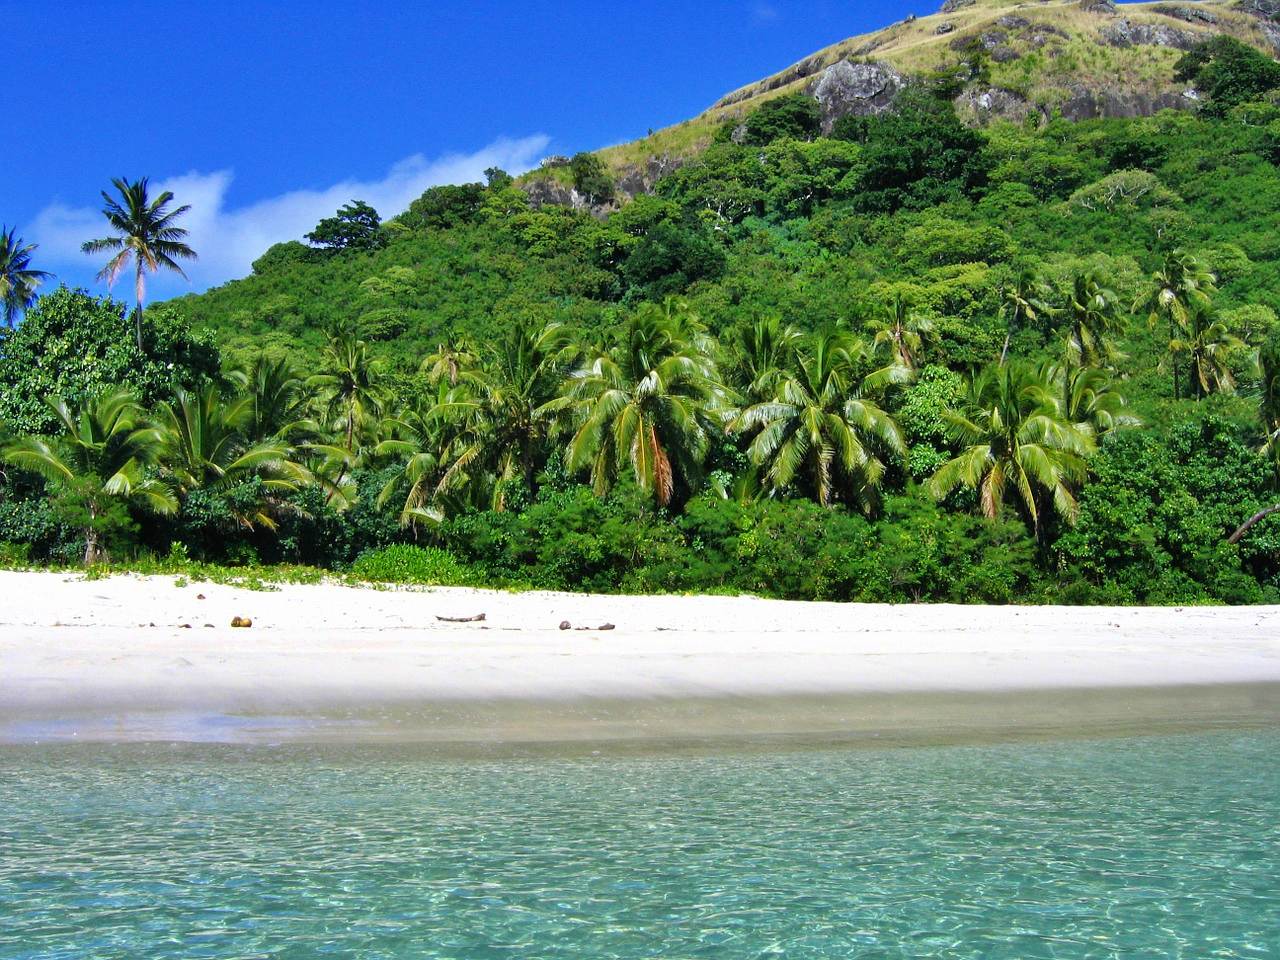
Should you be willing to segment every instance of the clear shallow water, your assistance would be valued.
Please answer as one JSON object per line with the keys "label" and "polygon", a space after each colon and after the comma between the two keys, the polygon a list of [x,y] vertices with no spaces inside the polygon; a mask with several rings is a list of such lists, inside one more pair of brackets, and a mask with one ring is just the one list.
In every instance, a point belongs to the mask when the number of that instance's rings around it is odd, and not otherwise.
{"label": "clear shallow water", "polygon": [[388,749],[137,745],[17,747],[0,750],[0,958],[181,958],[308,957],[599,958],[684,957],[1191,958],[1280,956],[1280,734],[1276,731],[1102,741],[906,749],[560,759],[448,760]]}

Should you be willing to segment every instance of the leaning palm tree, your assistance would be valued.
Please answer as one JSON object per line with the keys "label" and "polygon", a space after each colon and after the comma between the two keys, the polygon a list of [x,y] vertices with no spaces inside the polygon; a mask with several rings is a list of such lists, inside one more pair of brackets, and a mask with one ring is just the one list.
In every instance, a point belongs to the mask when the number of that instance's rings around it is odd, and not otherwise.
{"label": "leaning palm tree", "polygon": [[1065,303],[1060,312],[1067,326],[1065,344],[1067,357],[1072,364],[1087,366],[1098,366],[1120,357],[1109,338],[1119,325],[1115,293],[1102,285],[1095,273],[1085,273],[1075,277]]}
{"label": "leaning palm tree", "polygon": [[88,241],[82,245],[83,252],[90,254],[108,252],[113,254],[98,276],[110,286],[132,264],[134,269],[136,305],[135,322],[138,349],[143,349],[142,322],[145,294],[145,275],[164,268],[187,278],[177,260],[194,260],[198,255],[183,241],[189,231],[176,225],[176,220],[190,210],[189,204],[170,210],[174,195],[166,190],[152,200],[148,188],[149,180],[145,177],[132,183],[120,177],[111,181],[119,195],[118,201],[104,190],[101,194],[105,204],[102,213],[117,235]]}
{"label": "leaning palm tree", "polygon": [[183,497],[197,490],[227,491],[254,481],[260,494],[253,502],[232,508],[232,516],[245,528],[276,528],[273,511],[278,505],[279,498],[300,488],[310,480],[308,471],[293,459],[293,449],[281,439],[251,442],[244,431],[252,416],[252,398],[246,395],[225,402],[216,386],[210,385],[195,393],[178,390],[172,403],[160,403],[157,418],[162,440],[158,461]]}
{"label": "leaning palm tree", "polygon": [[1225,323],[1218,319],[1207,309],[1192,309],[1180,333],[1170,341],[1169,352],[1172,359],[1185,354],[1188,358],[1197,399],[1202,399],[1210,393],[1232,393],[1235,388],[1235,378],[1230,363],[1231,355],[1245,347],[1244,342],[1229,331]]}
{"label": "leaning palm tree", "polygon": [[933,323],[913,312],[911,303],[897,290],[884,309],[884,315],[867,323],[867,329],[873,336],[873,342],[876,347],[887,349],[893,363],[908,370],[915,370],[922,353],[933,332]]}
{"label": "leaning palm tree", "polygon": [[27,309],[35,302],[37,286],[53,275],[31,267],[31,255],[38,247],[34,244],[25,244],[23,240],[15,235],[15,230],[0,227],[0,305],[3,309],[6,326],[11,329],[15,326],[18,314]]}
{"label": "leaning palm tree", "polygon": [[1198,259],[1182,250],[1174,250],[1166,255],[1160,267],[1153,273],[1150,283],[1134,304],[1134,312],[1147,312],[1149,325],[1153,327],[1163,319],[1167,322],[1174,398],[1180,398],[1180,371],[1172,344],[1181,339],[1180,331],[1187,330],[1193,315],[1207,309],[1216,290],[1216,276]]}
{"label": "leaning palm tree", "polygon": [[177,500],[169,487],[148,472],[148,465],[155,461],[163,445],[160,431],[143,424],[143,412],[130,391],[111,387],[87,399],[79,410],[72,411],[60,397],[49,401],[61,431],[55,438],[27,437],[4,448],[3,459],[14,466],[42,474],[82,520],[81,531],[85,545],[83,561],[87,566],[103,561],[108,556],[101,541],[113,504],[135,505],[162,515],[176,512]]}
{"label": "leaning palm tree", "polygon": [[623,466],[628,463],[638,485],[663,508],[671,502],[680,483],[688,487],[704,461],[712,437],[719,429],[716,418],[725,404],[725,390],[719,379],[709,338],[683,302],[668,299],[663,305],[642,304],[625,324],[620,342],[572,374],[560,399],[544,408],[549,412],[566,411],[575,417],[576,429],[568,445],[566,464],[571,471],[589,468],[595,490],[603,495],[614,482]]}
{"label": "leaning palm tree", "polygon": [[354,460],[357,453],[357,444],[363,429],[377,422],[383,411],[384,395],[380,382],[383,369],[382,363],[371,355],[366,343],[346,329],[332,332],[322,354],[321,372],[308,379],[308,386],[319,393],[330,419],[341,433],[340,446],[348,460]]}
{"label": "leaning palm tree", "polygon": [[910,380],[910,372],[903,364],[885,368],[866,378],[858,376],[870,351],[846,331],[828,328],[807,338],[782,376],[771,399],[747,407],[732,421],[731,430],[756,434],[747,451],[752,463],[764,469],[763,480],[775,494],[799,484],[806,486],[818,503],[826,506],[839,499],[866,507],[875,503],[875,492],[885,470],[882,454],[888,452],[905,459],[907,451],[900,429],[892,417],[866,395],[875,387]]}
{"label": "leaning palm tree", "polygon": [[1017,497],[1038,541],[1043,543],[1043,518],[1048,502],[1067,522],[1073,522],[1079,509],[1073,491],[1085,479],[1086,459],[1096,448],[1092,434],[1064,416],[1043,373],[1022,362],[987,366],[973,378],[964,408],[943,413],[955,441],[963,447],[958,455],[940,466],[929,482],[930,493],[940,501],[961,485],[978,492],[980,511],[991,520],[1000,516],[1008,496]]}

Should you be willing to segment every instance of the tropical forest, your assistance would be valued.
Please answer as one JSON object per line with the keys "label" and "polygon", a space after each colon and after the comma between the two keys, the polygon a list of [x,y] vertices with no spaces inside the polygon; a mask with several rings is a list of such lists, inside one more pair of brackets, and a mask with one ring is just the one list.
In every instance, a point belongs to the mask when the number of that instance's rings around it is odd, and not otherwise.
{"label": "tropical forest", "polygon": [[[1139,8],[1180,36],[1166,43],[1127,20],[1129,44],[1080,46],[1078,31],[1115,29],[1115,16],[1071,4],[1071,24],[1038,23],[1035,5],[962,4],[894,29],[930,38],[930,59],[848,51],[740,92],[698,119],[625,146],[555,158],[516,176],[495,167],[479,182],[432,187],[404,210],[377,210],[356,196],[305,235],[261,251],[249,275],[204,292],[152,303],[146,284],[200,256],[187,242],[184,201],[140,174],[104,171],[100,231],[82,238],[104,281],[101,289],[69,288],[41,269],[40,250],[7,227],[0,234],[0,560],[4,565],[139,569],[278,568],[379,581],[623,593],[746,593],[791,599],[890,602],[1121,604],[1280,603],[1280,64],[1255,28],[1270,21],[1224,4],[1186,3],[1223,24]],[[1177,98],[1081,110],[1056,89],[1050,69],[1180,90]],[[886,82],[859,100],[859,79],[878,73]]]}

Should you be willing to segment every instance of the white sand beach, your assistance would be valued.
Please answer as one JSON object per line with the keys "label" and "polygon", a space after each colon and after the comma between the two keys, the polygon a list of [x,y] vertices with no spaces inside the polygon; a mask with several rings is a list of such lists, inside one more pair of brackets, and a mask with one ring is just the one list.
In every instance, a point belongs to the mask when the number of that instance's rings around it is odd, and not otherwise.
{"label": "white sand beach", "polygon": [[[201,739],[260,737],[536,740],[814,733],[885,736],[906,731],[1079,728],[1280,721],[1280,608],[1106,608],[907,606],[793,603],[744,597],[633,597],[501,592],[454,588],[380,590],[339,585],[288,585],[266,592],[156,577],[119,576],[93,581],[66,573],[0,572],[0,740],[35,737]],[[235,616],[253,620],[248,630],[230,627]],[[484,621],[441,621],[484,613]]]}

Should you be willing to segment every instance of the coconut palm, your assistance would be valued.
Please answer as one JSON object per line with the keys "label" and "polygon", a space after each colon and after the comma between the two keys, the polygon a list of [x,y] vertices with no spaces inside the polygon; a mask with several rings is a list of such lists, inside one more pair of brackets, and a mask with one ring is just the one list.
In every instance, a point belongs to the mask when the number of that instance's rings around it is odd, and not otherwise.
{"label": "coconut palm", "polygon": [[134,269],[136,302],[135,323],[138,349],[143,350],[142,323],[145,295],[145,275],[164,268],[187,278],[177,260],[197,260],[197,254],[183,241],[189,231],[176,225],[176,221],[190,210],[190,205],[170,209],[174,196],[169,190],[152,199],[149,193],[149,180],[145,177],[132,183],[120,177],[111,181],[119,196],[119,200],[102,190],[103,214],[115,232],[114,236],[86,241],[82,246],[83,252],[90,254],[108,252],[113,254],[98,276],[110,286],[132,264]]}
{"label": "coconut palm", "polygon": [[1235,378],[1230,365],[1230,355],[1246,346],[1243,341],[1230,332],[1225,323],[1215,317],[1207,308],[1191,310],[1179,333],[1169,342],[1169,351],[1172,358],[1184,355],[1188,356],[1194,391],[1198,400],[1213,392],[1230,393],[1235,390]]}
{"label": "coconut palm", "polygon": [[340,448],[347,459],[354,462],[361,433],[380,420],[384,404],[384,393],[380,384],[383,364],[371,355],[366,343],[349,330],[337,330],[332,333],[322,353],[321,372],[308,379],[308,386],[319,393],[330,421],[341,434]]}
{"label": "coconut palm", "polygon": [[1117,298],[1114,292],[1102,285],[1096,274],[1089,272],[1075,277],[1065,303],[1059,312],[1067,327],[1065,344],[1068,360],[1075,365],[1098,366],[1118,358],[1118,354],[1108,337],[1118,328]]}
{"label": "coconut palm", "polygon": [[775,315],[759,318],[739,332],[735,346],[732,382],[744,397],[754,402],[762,401],[772,396],[782,372],[792,364],[795,352],[803,336],[794,326],[784,324],[781,318]]}
{"label": "coconut palm", "polygon": [[980,511],[991,520],[999,517],[1009,496],[1016,497],[1036,536],[1042,542],[1046,501],[1068,522],[1074,522],[1078,509],[1073,490],[1085,479],[1086,459],[1096,448],[1092,433],[1064,416],[1042,371],[1020,362],[986,366],[972,379],[965,408],[943,413],[954,439],[962,448],[959,454],[940,466],[928,483],[931,494],[941,500],[961,486],[978,491]]}
{"label": "coconut palm", "polygon": [[296,439],[314,434],[319,427],[308,415],[309,394],[304,381],[285,358],[272,358],[260,353],[246,370],[233,371],[229,378],[243,393],[248,403],[248,412],[242,427],[243,435],[251,444],[274,439]]}
{"label": "coconut palm", "polygon": [[5,462],[43,475],[81,517],[85,547],[83,559],[86,566],[103,561],[108,554],[100,541],[114,504],[125,504],[167,515],[177,511],[177,501],[169,487],[148,472],[148,465],[154,462],[163,445],[160,431],[143,423],[143,412],[130,391],[111,387],[88,398],[79,410],[71,410],[61,397],[48,401],[61,429],[56,438],[28,437],[9,445],[3,452]]}
{"label": "coconut palm", "polygon": [[888,350],[893,363],[908,370],[915,370],[919,360],[933,329],[931,321],[917,315],[912,311],[910,302],[897,290],[886,307],[883,317],[868,322],[867,327],[872,334],[874,346]]}
{"label": "coconut palm", "polygon": [[27,244],[17,236],[14,229],[0,228],[0,305],[3,309],[6,325],[11,329],[15,326],[18,314],[32,306],[36,298],[36,289],[45,280],[51,277],[50,273],[32,268],[31,255],[38,247],[34,244]]}
{"label": "coconut palm", "polygon": [[1015,330],[1045,322],[1051,319],[1056,311],[1046,302],[1050,291],[1031,269],[1023,269],[1014,279],[1012,283],[1001,290],[1001,313],[1004,318],[1007,331],[1000,357],[1002,363],[1006,358],[1012,334]]}
{"label": "coconut palm", "polygon": [[563,397],[544,408],[549,412],[563,410],[575,417],[576,429],[568,445],[566,463],[571,472],[589,467],[595,491],[604,494],[627,462],[639,486],[664,508],[671,502],[680,484],[688,488],[704,461],[711,438],[719,429],[715,418],[727,402],[707,335],[683,302],[668,299],[663,305],[642,304],[625,323],[620,342],[570,375]]}
{"label": "coconut palm", "polygon": [[741,410],[730,429],[755,434],[747,453],[753,463],[763,468],[763,481],[777,494],[802,483],[824,507],[839,499],[866,507],[874,503],[876,489],[886,469],[881,455],[887,451],[905,459],[907,450],[898,424],[866,394],[878,386],[908,381],[911,372],[902,364],[883,369],[868,377],[859,377],[859,370],[866,365],[868,348],[845,331],[830,328],[808,336],[779,380],[772,398]]}
{"label": "coconut palm", "polygon": [[476,351],[466,338],[451,338],[442,342],[433,353],[424,358],[419,368],[421,373],[425,373],[433,385],[443,379],[448,381],[449,386],[456,386],[462,371],[474,367],[478,361]]}
{"label": "coconut palm", "polygon": [[1043,379],[1053,387],[1055,400],[1064,419],[1099,439],[1111,430],[1140,426],[1142,420],[1128,408],[1126,398],[1116,389],[1113,377],[1107,371],[1094,367],[1081,367],[1068,364],[1049,364],[1042,372]]}
{"label": "coconut palm", "polygon": [[1180,333],[1188,328],[1193,314],[1206,310],[1216,289],[1216,276],[1198,259],[1182,250],[1174,250],[1166,255],[1159,268],[1153,273],[1150,283],[1134,304],[1134,312],[1146,312],[1149,325],[1153,327],[1162,320],[1167,322],[1174,398],[1180,398],[1180,372],[1177,360],[1178,352],[1171,349],[1174,342],[1183,339]]}
{"label": "coconut palm", "polygon": [[271,513],[279,506],[279,498],[300,488],[310,479],[307,469],[293,459],[293,449],[280,439],[252,442],[244,432],[253,415],[253,397],[245,395],[225,402],[217,386],[209,385],[197,392],[177,391],[173,403],[163,402],[158,406],[157,423],[163,439],[159,457],[162,468],[183,496],[197,490],[227,491],[254,480],[261,495],[247,507],[227,505],[236,520],[249,529],[260,526],[273,530],[277,524]]}

